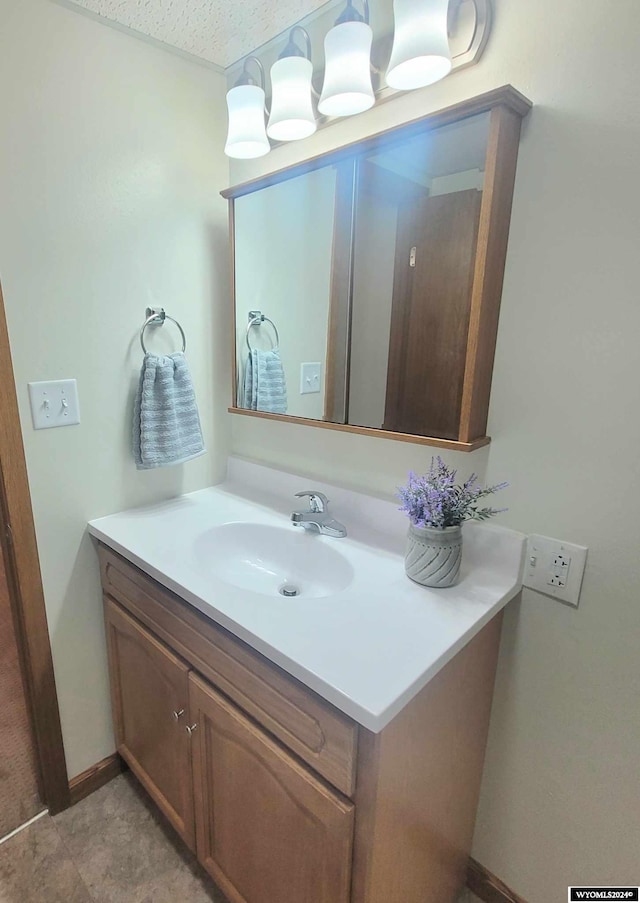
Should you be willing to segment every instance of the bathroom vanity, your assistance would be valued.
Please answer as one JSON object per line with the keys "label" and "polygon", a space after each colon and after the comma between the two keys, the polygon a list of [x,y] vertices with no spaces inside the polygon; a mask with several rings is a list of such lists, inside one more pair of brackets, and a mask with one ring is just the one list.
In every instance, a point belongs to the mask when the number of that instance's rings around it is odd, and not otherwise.
{"label": "bathroom vanity", "polygon": [[[89,527],[99,546],[116,740],[119,753],[232,903],[452,903],[464,884],[486,744],[503,606],[518,593],[523,536],[497,527],[473,526],[466,531],[462,578],[458,587],[434,591],[412,584],[402,572],[402,553],[406,523],[394,504],[317,483],[350,533],[346,539],[310,536],[287,523],[295,492],[303,486],[299,477],[231,459],[226,483],[166,503],[93,521]],[[301,587],[297,598],[282,597],[276,589],[285,580]]]}

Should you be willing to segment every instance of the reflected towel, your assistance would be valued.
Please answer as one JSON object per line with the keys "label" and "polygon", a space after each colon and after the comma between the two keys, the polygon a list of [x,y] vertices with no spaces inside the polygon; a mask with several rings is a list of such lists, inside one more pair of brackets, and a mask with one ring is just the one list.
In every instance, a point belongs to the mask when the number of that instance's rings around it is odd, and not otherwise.
{"label": "reflected towel", "polygon": [[134,458],[138,469],[142,470],[183,463],[204,454],[205,450],[192,380],[184,353],[179,352],[166,356],[160,356],[149,353],[144,356],[134,408],[133,441]]}
{"label": "reflected towel", "polygon": [[245,367],[242,404],[245,409],[284,414],[287,412],[287,397],[285,377],[280,355],[277,350],[265,351],[253,349],[248,355]]}

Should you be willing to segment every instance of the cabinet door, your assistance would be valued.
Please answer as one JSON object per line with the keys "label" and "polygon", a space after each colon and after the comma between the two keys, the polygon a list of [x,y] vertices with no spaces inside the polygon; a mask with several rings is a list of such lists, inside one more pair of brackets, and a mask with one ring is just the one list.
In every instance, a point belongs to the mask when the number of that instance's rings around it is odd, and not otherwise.
{"label": "cabinet door", "polygon": [[190,848],[195,849],[191,748],[188,731],[188,667],[169,650],[110,599],[105,598],[105,614],[107,633],[114,726],[118,751]]}
{"label": "cabinet door", "polygon": [[194,774],[198,858],[233,903],[348,903],[350,892],[353,822],[353,805],[330,789],[251,721],[243,713],[195,675],[190,674],[190,711],[197,728],[193,736]]}

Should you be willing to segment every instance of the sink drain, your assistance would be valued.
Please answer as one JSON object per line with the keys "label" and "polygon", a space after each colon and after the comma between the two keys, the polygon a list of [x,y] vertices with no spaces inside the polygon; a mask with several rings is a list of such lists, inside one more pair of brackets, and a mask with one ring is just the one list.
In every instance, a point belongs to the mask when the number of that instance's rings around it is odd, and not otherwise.
{"label": "sink drain", "polygon": [[292,584],[285,584],[280,587],[279,592],[282,595],[286,597],[295,597],[299,595],[300,591],[298,587]]}

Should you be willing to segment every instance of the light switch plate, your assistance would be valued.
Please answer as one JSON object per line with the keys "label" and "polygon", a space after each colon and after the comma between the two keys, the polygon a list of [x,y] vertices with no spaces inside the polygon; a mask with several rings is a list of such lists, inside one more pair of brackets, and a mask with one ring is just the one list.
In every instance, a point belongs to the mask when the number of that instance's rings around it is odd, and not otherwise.
{"label": "light switch plate", "polygon": [[322,366],[320,362],[301,363],[300,378],[300,394],[320,393],[321,389],[321,368]]}
{"label": "light switch plate", "polygon": [[76,379],[29,382],[28,387],[33,426],[36,430],[80,424],[80,415]]}
{"label": "light switch plate", "polygon": [[588,550],[586,547],[534,534],[528,540],[523,581],[524,585],[576,607],[578,606],[579,598]]}

